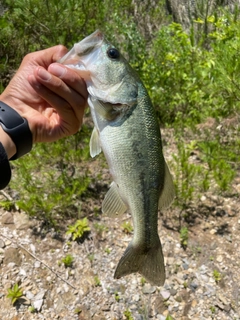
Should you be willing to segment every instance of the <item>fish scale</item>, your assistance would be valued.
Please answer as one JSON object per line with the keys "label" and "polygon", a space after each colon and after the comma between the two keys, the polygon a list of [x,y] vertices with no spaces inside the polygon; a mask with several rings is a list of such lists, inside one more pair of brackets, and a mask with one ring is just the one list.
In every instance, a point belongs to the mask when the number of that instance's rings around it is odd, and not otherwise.
{"label": "fish scale", "polygon": [[[93,157],[103,150],[113,178],[113,182],[103,201],[102,208],[103,213],[110,214],[121,214],[129,210],[133,219],[134,233],[133,238],[119,262],[114,275],[117,278],[138,272],[154,285],[163,285],[165,280],[165,272],[164,261],[161,244],[158,233],[158,210],[168,206],[174,197],[174,191],[172,179],[163,156],[160,131],[157,119],[151,101],[145,88],[138,76],[116,48],[109,43],[100,31],[96,32],[79,42],[66,56],[62,58],[61,62],[75,69],[87,71],[90,76],[86,81],[89,94],[88,102],[95,127],[90,140],[90,152]],[[69,64],[70,61],[77,61],[73,64]]]}

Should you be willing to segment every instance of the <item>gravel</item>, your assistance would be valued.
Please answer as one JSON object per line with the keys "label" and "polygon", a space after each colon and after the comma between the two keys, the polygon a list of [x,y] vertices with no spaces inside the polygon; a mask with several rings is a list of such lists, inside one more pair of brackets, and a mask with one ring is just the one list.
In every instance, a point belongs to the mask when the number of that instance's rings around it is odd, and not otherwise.
{"label": "gravel", "polygon": [[[146,319],[163,320],[169,315],[174,319],[211,320],[239,320],[240,308],[240,277],[239,273],[240,259],[240,236],[239,201],[237,197],[226,198],[205,193],[192,209],[195,219],[189,226],[189,237],[186,249],[181,247],[176,218],[180,214],[178,208],[172,207],[159,217],[159,233],[164,251],[166,270],[166,281],[163,287],[152,286],[138,275],[130,275],[118,280],[113,279],[114,269],[133,235],[123,233],[122,222],[131,221],[129,213],[119,217],[102,217],[97,221],[102,227],[101,232],[95,226],[96,220],[89,218],[91,230],[88,237],[82,242],[71,241],[64,231],[60,236],[53,229],[43,233],[40,222],[34,219],[30,220],[24,212],[6,212],[0,207],[0,319],[25,319],[61,319],[65,320],[76,319],[86,320],[131,319],[142,320]],[[7,289],[17,282],[23,291],[23,295],[13,306],[7,295]],[[61,261],[68,253],[74,257],[73,266],[66,269]],[[82,209],[91,211],[92,200],[87,200]],[[236,177],[235,185],[239,189],[240,183]]]}

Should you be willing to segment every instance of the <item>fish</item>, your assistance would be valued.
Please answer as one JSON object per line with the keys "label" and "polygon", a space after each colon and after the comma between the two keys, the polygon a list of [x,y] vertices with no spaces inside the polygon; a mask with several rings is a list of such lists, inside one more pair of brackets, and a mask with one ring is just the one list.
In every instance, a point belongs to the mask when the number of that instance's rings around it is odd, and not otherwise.
{"label": "fish", "polygon": [[165,281],[165,268],[161,242],[158,233],[158,209],[162,210],[170,205],[174,197],[174,186],[172,177],[163,155],[160,128],[156,114],[147,91],[135,70],[130,65],[117,48],[108,41],[100,30],[96,31],[79,42],[59,61],[61,63],[80,72],[85,80],[89,94],[88,101],[94,126],[90,141],[90,153],[93,158],[103,151],[110,169],[113,180],[102,204],[102,212],[109,215],[116,214],[120,215],[129,209],[133,222],[133,238],[126,249],[115,270],[114,278],[118,279],[132,273],[138,273],[153,285],[162,286]]}

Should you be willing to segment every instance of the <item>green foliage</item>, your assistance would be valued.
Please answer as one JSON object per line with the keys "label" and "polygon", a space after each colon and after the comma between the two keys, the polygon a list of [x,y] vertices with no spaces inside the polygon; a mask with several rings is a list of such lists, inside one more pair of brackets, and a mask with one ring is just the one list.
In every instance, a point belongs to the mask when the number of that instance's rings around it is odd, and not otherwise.
{"label": "green foliage", "polygon": [[173,318],[169,313],[166,318],[166,320],[173,320]]}
{"label": "green foliage", "polygon": [[220,272],[218,270],[214,269],[213,272],[213,276],[216,283],[220,282],[222,278],[222,276]]}
{"label": "green foliage", "polygon": [[133,228],[130,222],[126,221],[121,225],[121,226],[124,232],[128,234],[131,234],[133,232]]}
{"label": "green foliage", "polygon": [[[178,149],[173,157],[172,164],[176,190],[176,204],[183,210],[200,197],[201,193],[210,190],[222,193],[231,191],[231,186],[237,170],[240,159],[240,140],[237,126],[226,134],[218,130],[201,131],[196,129],[197,125],[203,123],[209,118],[214,118],[220,125],[224,119],[237,116],[240,109],[240,59],[238,58],[240,49],[240,27],[239,10],[235,9],[231,13],[225,9],[209,9],[209,2],[199,1],[197,16],[192,19],[188,30],[179,24],[170,22],[164,11],[165,1],[159,1],[157,7],[148,1],[133,0],[113,1],[81,0],[77,2],[73,0],[3,0],[1,4],[8,9],[0,17],[0,92],[4,89],[14,71],[18,66],[23,56],[29,52],[61,43],[69,48],[96,29],[102,29],[110,41],[118,46],[140,76],[148,90],[160,121],[164,125],[173,129]],[[16,195],[14,202],[1,201],[0,205],[9,211],[14,204],[30,215],[56,227],[61,220],[78,215],[81,209],[82,197],[86,192],[90,182],[85,161],[89,161],[88,143],[91,131],[84,125],[81,132],[72,137],[48,145],[44,144],[36,145],[30,154],[12,163],[13,169],[13,177],[10,187]],[[191,155],[197,151],[200,162],[191,161]],[[132,232],[131,227],[127,225],[126,232]],[[96,227],[96,231],[100,234],[104,231]]]}
{"label": "green foliage", "polygon": [[98,236],[101,237],[102,237],[103,232],[108,230],[108,227],[103,224],[99,223],[94,223],[94,227]]}
{"label": "green foliage", "polygon": [[101,286],[101,282],[98,276],[95,276],[94,278],[94,282],[96,287],[99,286]]}
{"label": "green foliage", "polygon": [[87,176],[87,170],[83,170],[79,164],[82,160],[82,163],[89,158],[88,140],[86,140],[86,132],[83,127],[83,131],[71,137],[49,144],[41,144],[35,145],[34,149],[27,155],[14,163],[14,174],[10,185],[12,189],[18,192],[19,200],[16,201],[16,205],[31,216],[40,219],[55,227],[59,221],[67,216],[74,216],[81,210],[81,196],[86,190],[91,179]]}
{"label": "green foliage", "polygon": [[128,309],[123,312],[125,313],[123,313],[127,320],[134,320],[134,319],[130,310]]}
{"label": "green foliage", "polygon": [[195,181],[198,177],[201,171],[202,170],[200,166],[190,162],[189,160],[192,152],[195,147],[195,141],[193,141],[189,144],[186,144],[180,135],[176,137],[177,145],[177,153],[172,156],[174,160],[173,164],[175,175],[175,188],[176,196],[175,200],[178,206],[182,207],[183,209],[187,207],[194,198],[194,192],[196,192],[196,186]]}
{"label": "green foliage", "polygon": [[81,220],[77,220],[75,224],[73,225],[68,226],[68,230],[67,230],[66,234],[70,234],[73,240],[78,240],[83,237],[83,235],[91,230],[89,226],[87,218],[86,217]]}
{"label": "green foliage", "polygon": [[74,310],[75,315],[76,314],[80,314],[82,311],[82,309],[78,307]]}
{"label": "green foliage", "polygon": [[212,314],[216,313],[216,307],[212,306],[211,305],[210,310],[212,313]]}
{"label": "green foliage", "polygon": [[34,313],[38,310],[33,306],[30,306],[29,305],[28,310],[30,313]]}
{"label": "green foliage", "polygon": [[114,297],[117,303],[118,302],[120,301],[120,296],[118,292],[117,291],[114,293]]}
{"label": "green foliage", "polygon": [[[158,30],[155,38],[141,69],[141,76],[146,86],[149,90],[154,105],[156,105],[161,121],[171,123],[177,121],[178,124],[191,125],[201,122],[208,117],[215,117],[219,118],[229,116],[239,109],[239,87],[238,83],[239,75],[239,59],[236,58],[239,51],[239,30],[240,22],[230,15],[223,14],[218,17],[209,17],[206,21],[209,26],[208,30],[214,30],[206,35],[204,29],[202,34],[195,34],[196,28],[192,28],[191,32],[187,33],[181,25],[175,23],[165,26]],[[205,46],[206,41],[201,41],[201,39],[208,37],[208,47]],[[199,24],[200,20],[192,22],[196,25]]]}
{"label": "green foliage", "polygon": [[61,259],[63,260],[61,260],[65,267],[66,268],[68,267],[72,267],[74,259],[74,257],[72,255],[68,254],[63,258]]}
{"label": "green foliage", "polygon": [[144,286],[146,282],[146,279],[142,277],[141,278],[140,280],[141,286]]}
{"label": "green foliage", "polygon": [[15,284],[14,284],[12,288],[7,289],[8,292],[7,297],[8,298],[10,298],[13,305],[14,305],[14,304],[17,300],[23,296],[23,290],[20,288],[19,287],[17,283]]}
{"label": "green foliage", "polygon": [[105,248],[104,252],[105,251],[108,255],[109,254],[111,253],[111,249],[109,248]]}
{"label": "green foliage", "polygon": [[188,228],[186,227],[182,227],[180,230],[180,242],[182,247],[185,248],[187,247],[188,241]]}
{"label": "green foliage", "polygon": [[13,207],[13,203],[9,200],[2,200],[4,201],[0,201],[0,207],[4,208],[5,210],[10,211]]}
{"label": "green foliage", "polygon": [[[232,150],[233,145],[230,146],[225,144],[221,141],[222,137],[220,134],[215,136],[215,140],[207,140],[198,142],[198,147],[201,152],[201,157],[204,162],[208,164],[209,171],[207,172],[212,172],[213,177],[218,186],[221,191],[225,191],[229,189],[231,185],[231,183],[234,178],[236,173],[236,169],[229,163],[239,162],[239,154],[235,153],[237,149]],[[204,187],[205,191],[208,188]]]}

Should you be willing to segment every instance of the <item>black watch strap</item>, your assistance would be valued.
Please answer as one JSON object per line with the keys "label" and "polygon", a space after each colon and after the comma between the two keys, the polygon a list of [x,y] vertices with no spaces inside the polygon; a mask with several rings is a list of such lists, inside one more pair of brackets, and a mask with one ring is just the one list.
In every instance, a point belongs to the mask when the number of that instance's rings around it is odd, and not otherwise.
{"label": "black watch strap", "polygon": [[14,160],[19,158],[30,151],[32,148],[32,134],[29,127],[28,123],[26,119],[21,117],[16,111],[6,104],[0,101],[0,124],[5,132],[9,135],[15,144],[17,152],[10,160]]}

